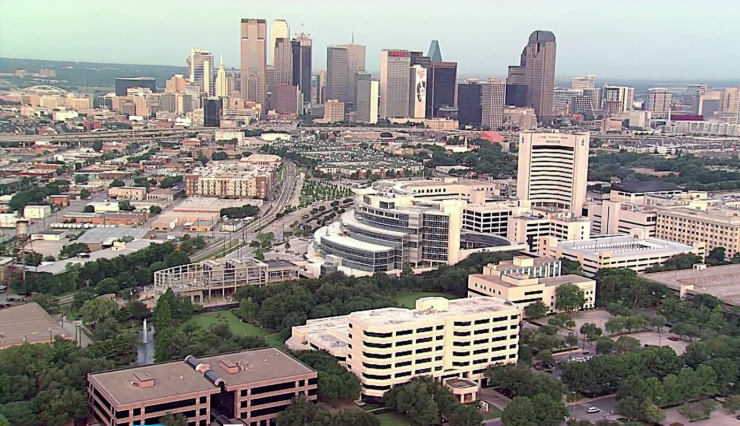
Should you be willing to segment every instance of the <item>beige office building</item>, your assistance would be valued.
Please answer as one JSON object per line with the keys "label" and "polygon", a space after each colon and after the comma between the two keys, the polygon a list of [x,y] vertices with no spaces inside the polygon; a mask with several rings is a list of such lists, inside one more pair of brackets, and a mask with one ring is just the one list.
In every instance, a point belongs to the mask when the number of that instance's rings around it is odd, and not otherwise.
{"label": "beige office building", "polygon": [[596,296],[596,284],[594,280],[577,275],[561,275],[561,261],[551,257],[543,257],[535,258],[523,256],[517,256],[512,260],[484,266],[482,274],[473,274],[468,277],[468,297],[485,296],[502,298],[518,305],[522,308],[541,300],[552,312],[558,311],[555,307],[557,302],[556,291],[559,286],[566,284],[575,284],[584,292],[585,302],[581,309],[594,309]]}
{"label": "beige office building", "polygon": [[472,382],[466,395],[459,395],[461,401],[472,402],[488,366],[492,364],[515,364],[517,360],[521,312],[518,306],[499,298],[481,297],[453,300],[437,297],[417,299],[416,309],[391,308],[354,312],[347,316],[308,320],[305,326],[293,327],[291,337],[286,343],[290,349],[322,349],[339,358],[340,362],[361,379],[363,396],[380,397],[394,386],[405,383],[417,376],[430,376],[446,381],[464,379]]}
{"label": "beige office building", "polygon": [[740,251],[740,211],[735,209],[719,208],[709,208],[701,210],[683,206],[662,208],[657,210],[656,237],[689,245],[705,243],[707,252],[718,247],[724,247],[726,251],[726,256],[730,258]]}
{"label": "beige office building", "polygon": [[409,52],[405,50],[386,49],[381,52],[380,87],[380,103],[379,114],[380,118],[401,118],[408,117],[409,111],[410,75],[411,58]]}
{"label": "beige office building", "polygon": [[354,44],[354,40],[351,44],[340,45],[347,49],[348,57],[348,86],[346,92],[346,103],[349,104],[351,110],[355,112],[357,102],[356,98],[357,92],[357,85],[356,74],[364,72],[366,64],[366,46]]}
{"label": "beige office building", "polygon": [[335,99],[330,99],[325,102],[324,117],[322,121],[325,123],[340,123],[344,121],[345,113],[345,104]]}
{"label": "beige office building", "polygon": [[639,273],[653,266],[661,265],[672,257],[679,254],[692,253],[703,257],[705,253],[705,243],[697,242],[691,245],[655,238],[649,237],[646,231],[641,229],[632,229],[628,235],[599,235],[586,240],[568,241],[559,242],[554,238],[550,237],[541,239],[539,246],[539,255],[569,259],[580,263],[585,274],[593,277],[600,269],[616,268],[620,269],[627,268]]}
{"label": "beige office building", "polygon": [[358,122],[363,123],[376,124],[378,120],[379,82],[372,79],[371,73],[359,72],[355,76],[356,93],[355,100],[356,118]]}
{"label": "beige office building", "polygon": [[670,111],[672,102],[673,93],[669,90],[665,88],[651,88],[647,90],[647,103],[646,110],[651,112],[666,113]]}
{"label": "beige office building", "polygon": [[290,36],[290,30],[287,21],[283,19],[275,19],[270,28],[269,39],[270,43],[267,47],[268,57],[266,62],[270,65],[274,65],[276,60],[276,52],[275,54],[276,42],[279,39],[284,39],[289,40]]}
{"label": "beige office building", "polygon": [[503,110],[504,121],[508,127],[517,127],[522,130],[531,130],[537,127],[537,118],[533,108],[529,107],[523,107],[505,106]]}
{"label": "beige office building", "polygon": [[543,133],[526,131],[520,133],[518,163],[517,193],[518,199],[529,201],[533,207],[551,207],[568,210],[580,216],[586,196],[590,134],[586,133]]}
{"label": "beige office building", "polygon": [[738,114],[740,111],[740,87],[736,87],[732,88],[727,88],[723,91],[721,95],[720,112],[727,113],[734,113],[738,119],[740,116]]}
{"label": "beige office building", "polygon": [[292,85],[293,83],[292,75],[293,71],[293,61],[291,41],[288,37],[282,38],[276,38],[273,51],[274,53],[274,68],[275,80],[274,85],[283,84]]}
{"label": "beige office building", "polygon": [[240,24],[241,36],[241,44],[240,48],[241,58],[241,95],[242,99],[255,102],[264,105],[266,98],[266,40],[267,32],[265,19],[242,19]]}
{"label": "beige office building", "polygon": [[486,126],[492,129],[496,130],[504,125],[504,109],[506,94],[506,82],[495,78],[490,78],[481,86],[482,96],[482,126]]}
{"label": "beige office building", "polygon": [[585,76],[577,76],[572,79],[572,85],[571,89],[583,91],[585,89],[593,89],[595,86],[596,75],[589,75]]}
{"label": "beige office building", "polygon": [[506,238],[512,241],[527,244],[530,250],[535,251],[541,238],[552,237],[561,241],[590,239],[591,223],[588,217],[580,217],[568,212],[559,211],[549,212],[535,209],[521,214],[509,216]]}

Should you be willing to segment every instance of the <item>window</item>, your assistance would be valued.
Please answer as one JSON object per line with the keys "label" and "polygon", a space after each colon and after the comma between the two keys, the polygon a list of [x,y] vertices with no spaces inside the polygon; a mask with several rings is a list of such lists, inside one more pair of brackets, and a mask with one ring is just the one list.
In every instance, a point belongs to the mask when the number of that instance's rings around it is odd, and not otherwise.
{"label": "window", "polygon": [[363,377],[368,379],[375,380],[387,380],[391,378],[391,376],[389,375],[376,375],[365,373],[363,373]]}
{"label": "window", "polygon": [[434,360],[437,361],[441,361],[443,358],[443,356],[435,356]]}
{"label": "window", "polygon": [[506,326],[501,326],[499,327],[495,327],[490,330],[493,332],[498,332],[503,331],[508,329],[508,327]]}
{"label": "window", "polygon": [[388,348],[392,347],[392,343],[383,343],[365,342],[363,340],[363,345],[367,347],[374,348]]}
{"label": "window", "polygon": [[474,331],[475,336],[476,335],[485,334],[489,332],[490,331],[486,328],[487,329],[479,329]]}
{"label": "window", "polygon": [[396,336],[398,336],[409,335],[413,333],[413,330],[401,330],[396,332]]}
{"label": "window", "polygon": [[436,340],[441,340],[445,337],[442,335],[438,335],[440,336],[436,336],[435,339]]}
{"label": "window", "polygon": [[133,416],[137,416],[141,415],[141,408],[134,408],[133,411]]}
{"label": "window", "polygon": [[388,359],[392,357],[392,354],[381,354],[364,352],[363,350],[363,354],[366,358],[381,359]]}
{"label": "window", "polygon": [[492,347],[491,350],[493,352],[499,351],[506,350],[506,346],[498,346],[496,347]]}
{"label": "window", "polygon": [[429,332],[433,330],[433,327],[429,326],[431,327],[426,327],[420,328],[415,331],[418,333],[422,333]]}
{"label": "window", "polygon": [[453,346],[463,347],[466,346],[470,346],[470,342],[468,341],[463,342],[455,341],[457,342],[453,342]]}
{"label": "window", "polygon": [[363,367],[374,369],[389,369],[391,368],[391,364],[381,365],[366,363],[362,362]]}
{"label": "window", "polygon": [[366,389],[383,391],[388,390],[392,387],[389,385],[385,385],[381,386],[365,384],[364,386]]}
{"label": "window", "polygon": [[396,347],[402,346],[406,346],[411,344],[412,342],[411,340],[407,340],[405,341],[397,342],[396,345]]}
{"label": "window", "polygon": [[474,323],[475,325],[486,324],[487,324],[491,321],[487,318],[485,319],[476,320]]}
{"label": "window", "polygon": [[436,348],[435,346],[435,351],[441,351],[443,350],[443,346],[437,346]]}
{"label": "window", "polygon": [[473,342],[474,345],[476,345],[488,343],[489,339],[478,339]]}
{"label": "window", "polygon": [[454,321],[454,326],[459,327],[464,327],[472,325],[470,321],[456,321],[455,323]]}
{"label": "window", "polygon": [[452,333],[454,336],[461,337],[470,336],[472,332],[468,331],[456,331]]}
{"label": "window", "polygon": [[473,353],[475,355],[479,354],[486,353],[488,352],[488,348],[484,348],[482,349],[474,350]]}
{"label": "window", "polygon": [[469,351],[461,352],[457,351],[453,351],[453,356],[462,357],[469,356],[470,352]]}
{"label": "window", "polygon": [[469,366],[470,362],[468,361],[456,361],[452,363],[453,366],[458,367],[462,367]]}
{"label": "window", "polygon": [[393,333],[382,333],[374,332],[364,331],[364,335],[369,337],[382,338],[388,338],[392,337]]}
{"label": "window", "polygon": [[438,366],[434,368],[434,371],[440,371],[442,370],[442,366]]}
{"label": "window", "polygon": [[207,403],[207,397],[200,397],[199,402],[201,403],[199,404],[203,404]]}
{"label": "window", "polygon": [[431,362],[433,360],[430,358],[421,358],[416,360],[415,364],[422,364]]}
{"label": "window", "polygon": [[499,337],[495,337],[491,338],[492,343],[493,342],[505,340],[507,339],[507,336],[497,336]]}
{"label": "window", "polygon": [[487,358],[483,358],[485,359],[477,359],[473,361],[473,364],[481,364],[486,363],[488,362]]}
{"label": "window", "polygon": [[424,369],[419,369],[415,371],[415,374],[419,375],[420,374],[424,374],[429,373],[431,372],[431,368],[422,368]]}
{"label": "window", "polygon": [[432,351],[432,348],[430,347],[428,348],[424,348],[418,349],[416,350],[416,354],[427,353]]}
{"label": "window", "polygon": [[501,356],[496,356],[491,358],[491,362],[499,361],[504,359],[507,357],[503,355]]}
{"label": "window", "polygon": [[514,324],[510,326],[510,329],[516,329],[518,328],[518,324]]}
{"label": "window", "polygon": [[424,337],[426,338],[421,338],[416,340],[417,345],[418,344],[420,343],[424,343],[431,342],[432,341],[432,337]]}
{"label": "window", "polygon": [[434,328],[437,330],[442,330],[444,329],[444,325],[439,325]]}
{"label": "window", "polygon": [[508,317],[496,317],[492,319],[492,322],[496,322],[507,321],[508,319]]}
{"label": "window", "polygon": [[395,364],[395,366],[396,368],[408,366],[412,364],[412,361],[402,361],[404,362],[399,362]]}
{"label": "window", "polygon": [[411,375],[411,371],[406,371],[408,372],[400,372],[395,374],[395,378],[406,377]]}
{"label": "window", "polygon": [[401,357],[408,356],[412,354],[412,351],[410,350],[406,351],[402,351],[397,353],[396,355],[397,357]]}

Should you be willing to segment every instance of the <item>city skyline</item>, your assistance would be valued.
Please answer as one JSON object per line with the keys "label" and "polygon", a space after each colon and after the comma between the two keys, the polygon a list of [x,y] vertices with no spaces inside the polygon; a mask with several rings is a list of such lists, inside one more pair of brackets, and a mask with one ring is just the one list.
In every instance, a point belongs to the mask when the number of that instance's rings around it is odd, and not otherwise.
{"label": "city skyline", "polygon": [[[723,0],[701,2],[702,12],[716,20],[694,21],[697,2],[659,0],[648,4],[627,0],[629,7],[607,8],[601,6],[577,7],[583,1],[571,0],[554,5],[537,0],[526,6],[507,4],[490,4],[474,0],[475,15],[468,13],[470,9],[451,6],[416,8],[414,0],[403,5],[393,4],[394,14],[380,14],[383,4],[374,3],[371,8],[326,0],[283,8],[256,5],[247,9],[226,1],[213,0],[221,12],[204,24],[215,31],[174,32],[191,18],[187,9],[169,7],[172,1],[164,0],[151,7],[151,13],[142,16],[137,8],[126,8],[116,4],[96,4],[72,0],[60,4],[44,0],[0,3],[0,26],[17,37],[0,39],[0,56],[44,59],[182,66],[182,54],[196,46],[223,55],[226,68],[239,67],[239,45],[235,42],[241,18],[267,19],[268,29],[275,19],[285,19],[291,27],[291,37],[303,30],[314,39],[313,63],[321,70],[326,62],[326,47],[350,42],[354,32],[356,44],[367,45],[367,69],[375,72],[380,70],[381,49],[402,49],[426,51],[432,40],[438,40],[446,60],[460,63],[460,75],[492,75],[506,77],[506,67],[515,62],[521,52],[521,40],[536,30],[552,31],[558,38],[557,77],[593,74],[609,78],[672,79],[715,79],[732,78],[738,59],[724,55],[740,35],[740,29],[722,21],[740,12],[740,5]],[[128,34],[123,44],[137,48],[121,49],[118,40],[104,35],[110,29],[103,16],[107,14],[122,19],[135,16],[142,30]],[[486,27],[486,37],[469,37],[461,28]],[[28,26],[13,17],[34,14],[38,25]],[[84,20],[90,24],[79,28],[70,28],[65,17]],[[658,48],[645,49],[645,40],[663,36]],[[407,29],[409,12],[415,16],[414,22],[428,22]],[[63,25],[66,39],[63,44],[47,42],[57,39]],[[673,23],[689,19],[694,25],[677,29]],[[509,21],[494,18],[507,14],[519,18]],[[610,19],[592,19],[598,13],[609,13]],[[428,24],[441,21],[462,23],[444,26]],[[706,61],[708,57],[723,58],[721,63]],[[671,58],[680,59],[682,66],[677,68]],[[660,51],[662,60],[656,60],[656,49]],[[670,19],[655,20],[655,15]]]}

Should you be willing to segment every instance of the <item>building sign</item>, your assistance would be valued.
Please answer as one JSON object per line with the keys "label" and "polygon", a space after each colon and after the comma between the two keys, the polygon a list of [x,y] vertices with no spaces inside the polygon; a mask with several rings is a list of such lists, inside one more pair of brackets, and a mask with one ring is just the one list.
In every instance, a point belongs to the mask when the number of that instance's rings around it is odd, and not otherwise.
{"label": "building sign", "polygon": [[409,56],[408,53],[404,52],[389,52],[389,56],[392,57],[407,57]]}

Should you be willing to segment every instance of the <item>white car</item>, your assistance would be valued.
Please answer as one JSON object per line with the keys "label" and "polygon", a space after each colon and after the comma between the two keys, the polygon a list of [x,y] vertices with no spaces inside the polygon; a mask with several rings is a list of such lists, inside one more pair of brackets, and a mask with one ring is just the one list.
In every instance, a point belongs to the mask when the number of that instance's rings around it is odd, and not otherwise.
{"label": "white car", "polygon": [[591,406],[589,406],[586,410],[587,413],[597,413],[601,411],[599,408]]}

